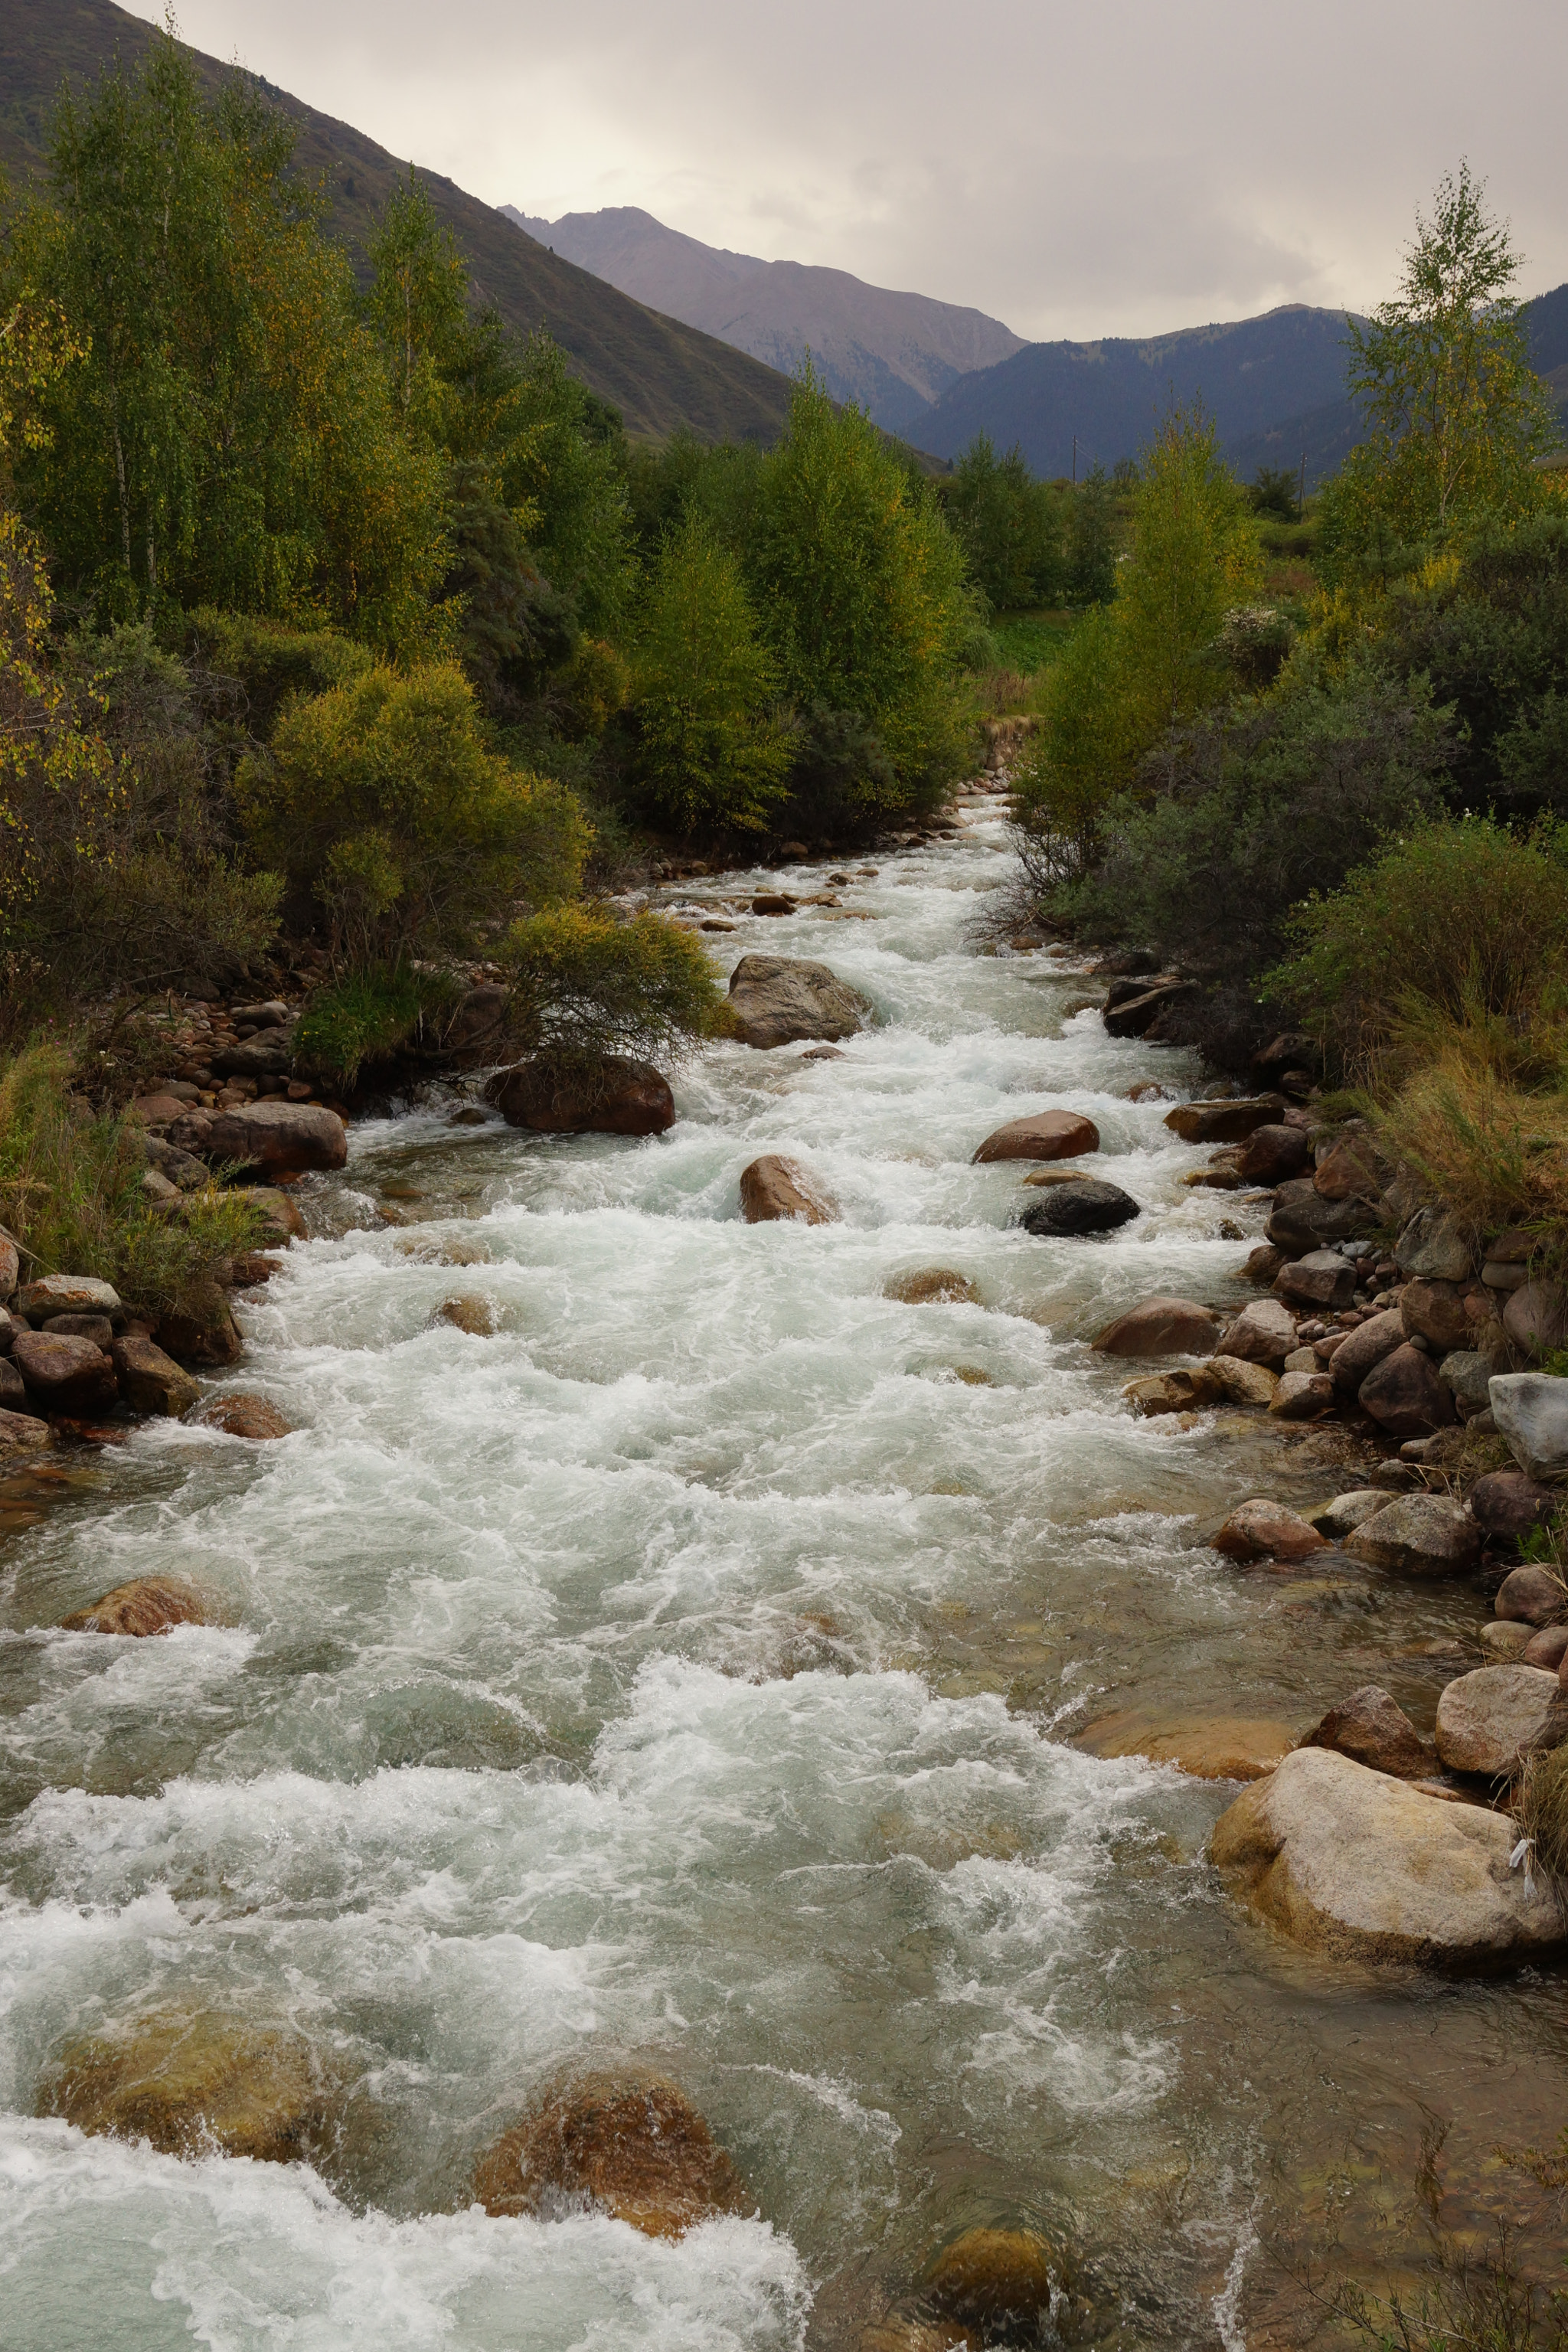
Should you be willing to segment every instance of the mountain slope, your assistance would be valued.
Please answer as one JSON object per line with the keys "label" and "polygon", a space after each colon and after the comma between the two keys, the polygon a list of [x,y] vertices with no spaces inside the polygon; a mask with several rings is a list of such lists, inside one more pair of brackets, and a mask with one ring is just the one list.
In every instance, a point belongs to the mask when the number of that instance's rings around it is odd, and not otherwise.
{"label": "mountain slope", "polygon": [[538,240],[627,294],[787,372],[808,347],[834,397],[863,404],[886,430],[924,437],[929,405],[962,375],[1005,360],[1023,348],[1021,338],[979,310],[872,286],[844,271],[713,248],[632,206],[567,215],[552,223],[505,207],[501,210]]}
{"label": "mountain slope", "polygon": [[[436,174],[426,174],[433,203],[469,263],[476,289],[521,333],[546,325],[583,383],[620,410],[631,434],[661,439],[682,426],[702,439],[772,440],[784,425],[790,387],[784,377],[731,344],[633,301],[595,275],[549,251],[492,208]],[[0,20],[0,153],[16,192],[44,167],[47,120],[61,80],[68,76],[78,89],[95,80],[119,52],[128,67],[138,63],[158,37],[153,27],[105,0],[6,0]],[[329,186],[331,230],[362,260],[363,238],[404,165],[364,134],[267,85],[268,97],[298,125],[298,167]],[[203,77],[214,83],[227,68],[196,51]]]}

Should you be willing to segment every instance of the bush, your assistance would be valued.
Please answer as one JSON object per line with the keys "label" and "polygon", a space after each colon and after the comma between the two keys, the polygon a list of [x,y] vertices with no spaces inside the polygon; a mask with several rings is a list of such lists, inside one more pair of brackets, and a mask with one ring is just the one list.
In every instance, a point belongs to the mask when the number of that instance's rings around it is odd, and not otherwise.
{"label": "bush", "polygon": [[291,698],[313,696],[337,688],[364,676],[374,663],[371,651],[356,640],[326,625],[297,625],[255,614],[230,613],[203,605],[190,614],[185,639],[189,658],[221,677],[234,678],[244,693],[244,719],[250,734],[265,741],[282,705]]}
{"label": "bush", "polygon": [[1088,613],[1049,672],[1040,695],[1040,722],[1014,773],[1015,802],[1021,824],[1032,838],[1033,860],[1052,881],[1081,879],[1100,855],[1102,822],[1110,799],[1127,780],[1132,763],[1120,632],[1112,609],[1100,607]]}
{"label": "bush", "polygon": [[297,1034],[297,1060],[320,1075],[351,1087],[365,1064],[386,1059],[417,1037],[426,1023],[449,1013],[460,992],[458,982],[449,973],[418,971],[405,964],[352,971],[313,993],[300,1019]]}
{"label": "bush", "polygon": [[257,1245],[262,1221],[247,1201],[213,1187],[183,1197],[177,1210],[166,1214],[153,1202],[142,1181],[145,1162],[139,1135],[124,1119],[95,1117],[70,1091],[71,1056],[63,1045],[27,1048],[0,1071],[0,1216],[37,1273],[67,1272],[110,1281],[127,1305],[158,1314],[174,1311],[231,1255]]}
{"label": "bush", "polygon": [[961,453],[952,477],[941,486],[942,501],[963,551],[971,577],[994,611],[1010,611],[1057,601],[1066,588],[1066,511],[1061,489],[1033,479],[1017,446],[999,458],[988,436],[982,433]]}
{"label": "bush", "polygon": [[661,917],[647,912],[624,923],[597,908],[578,904],[541,913],[513,927],[500,959],[510,981],[513,1025],[532,1050],[560,1061],[593,1063],[613,1055],[668,1061],[723,1033],[728,1024],[728,1007],[703,948],[690,934]]}

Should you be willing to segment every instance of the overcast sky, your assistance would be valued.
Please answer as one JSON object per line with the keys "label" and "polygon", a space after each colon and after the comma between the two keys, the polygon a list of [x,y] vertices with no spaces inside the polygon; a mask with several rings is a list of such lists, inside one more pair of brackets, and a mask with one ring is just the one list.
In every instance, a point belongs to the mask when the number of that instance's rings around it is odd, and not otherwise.
{"label": "overcast sky", "polygon": [[[1143,332],[1244,316],[1287,300],[1363,307],[1390,289],[1416,206],[1462,154],[1485,176],[1525,256],[1524,292],[1568,280],[1568,5],[1559,0],[811,0],[749,8],[701,0],[176,0],[181,35],[198,47],[244,65],[488,200],[542,215],[635,204],[712,245],[843,268],[872,281],[978,306],[1033,338]],[[137,15],[161,19],[163,0],[134,0]]]}

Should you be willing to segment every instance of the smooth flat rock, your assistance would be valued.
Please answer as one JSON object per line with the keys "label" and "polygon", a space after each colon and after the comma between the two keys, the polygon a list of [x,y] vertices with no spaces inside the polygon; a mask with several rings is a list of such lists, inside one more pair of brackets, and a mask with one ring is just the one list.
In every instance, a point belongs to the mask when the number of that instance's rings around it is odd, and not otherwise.
{"label": "smooth flat rock", "polygon": [[1405,1343],[1406,1335],[1398,1309],[1388,1309],[1373,1315],[1350,1333],[1335,1349],[1331,1360],[1332,1376],[1336,1388],[1353,1396],[1358,1393],[1363,1381],[1385,1357]]}
{"label": "smooth flat rock", "polygon": [[1345,1549],[1356,1557],[1387,1570],[1413,1576],[1431,1576],[1468,1572],[1476,1567],[1481,1553],[1481,1532],[1460,1505],[1443,1496],[1413,1493],[1395,1496],[1384,1509],[1362,1520],[1345,1541]]}
{"label": "smooth flat rock", "polygon": [[1408,1439],[1451,1425],[1456,1418],[1451,1392],[1443,1384],[1431,1357],[1405,1342],[1385,1354],[1361,1383],[1357,1395],[1359,1403],[1389,1434]]}
{"label": "smooth flat rock", "polygon": [[818,961],[749,953],[738,961],[729,982],[729,1002],[735,1036],[743,1044],[764,1051],[801,1040],[834,1043],[870,1024],[875,1010],[868,999]]}
{"label": "smooth flat rock", "polygon": [[1102,1759],[1138,1756],[1153,1762],[1172,1764],[1193,1777],[1212,1780],[1256,1780],[1271,1771],[1296,1744],[1287,1726],[1273,1720],[1231,1717],[1212,1717],[1173,1721],[1128,1711],[1109,1714],[1086,1724],[1073,1744]]}
{"label": "smooth flat rock", "polygon": [[1568,1380],[1544,1373],[1525,1372],[1493,1376],[1489,1383],[1490,1408],[1499,1432],[1503,1435],[1521,1470],[1533,1478],[1549,1477],[1568,1471]]}
{"label": "smooth flat rock", "polygon": [[1296,1344],[1296,1319],[1279,1299],[1268,1298],[1251,1301],[1223,1330],[1215,1353],[1279,1369]]}
{"label": "smooth flat rock", "polygon": [[747,1223],[780,1221],[799,1221],[814,1226],[839,1222],[839,1210],[834,1199],[802,1163],[784,1155],[765,1154],[748,1165],[740,1177],[741,1213]]}
{"label": "smooth flat rock", "polygon": [[1342,1308],[1350,1305],[1354,1292],[1354,1271],[1350,1262],[1332,1250],[1313,1248],[1282,1265],[1272,1286],[1279,1297],[1301,1307]]}
{"label": "smooth flat rock", "polygon": [[1154,1297],[1128,1310],[1102,1330],[1092,1343],[1097,1351],[1125,1358],[1173,1354],[1202,1355],[1213,1349],[1221,1327],[1221,1319],[1214,1310],[1177,1297]]}
{"label": "smooth flat rock", "polygon": [[1386,1690],[1373,1684],[1360,1687],[1331,1707],[1300,1744],[1333,1750],[1371,1769],[1403,1779],[1418,1779],[1436,1774],[1438,1761],[1435,1746],[1422,1738],[1407,1715]]}
{"label": "smooth flat rock", "polygon": [[1263,1364],[1223,1354],[1208,1358],[1197,1368],[1200,1374],[1215,1384],[1225,1401],[1236,1406],[1268,1408],[1278,1388],[1278,1376]]}
{"label": "smooth flat rock", "polygon": [[1213,1548],[1228,1557],[1247,1560],[1273,1558],[1289,1560],[1303,1559],[1327,1547],[1324,1537],[1299,1515],[1268,1498],[1251,1498],[1233,1510],[1211,1540]]}
{"label": "smooth flat rock", "polygon": [[121,1298],[111,1284],[96,1278],[55,1273],[24,1284],[17,1292],[12,1311],[36,1325],[62,1313],[86,1313],[114,1317],[123,1312]]}
{"label": "smooth flat rock", "polygon": [[1306,1948],[1355,1962],[1423,1967],[1455,1975],[1490,1972],[1524,1963],[1562,1948],[1568,1924],[1538,1874],[1529,1894],[1523,1874],[1508,1868],[1517,1832],[1512,1822],[1479,1806],[1446,1803],[1327,1748],[1301,1748],[1234,1802],[1215,1825],[1209,1852],[1216,1867],[1236,1873],[1247,1899],[1270,1922]]}
{"label": "smooth flat rock", "polygon": [[1320,1528],[1325,1536],[1337,1540],[1346,1537],[1374,1513],[1386,1507],[1389,1498],[1385,1490],[1366,1488],[1349,1491],[1331,1499],[1330,1503],[1307,1515],[1310,1524]]}
{"label": "smooth flat rock", "polygon": [[1007,1160],[1054,1161],[1100,1150],[1100,1132],[1093,1121],[1078,1114],[1061,1110],[1047,1110],[1017,1118],[994,1130],[974,1150],[972,1165]]}
{"label": "smooth flat rock", "polygon": [[496,1074],[485,1084],[484,1094],[510,1126],[542,1134],[601,1133],[640,1137],[661,1133],[673,1124],[676,1115],[672,1091],[663,1075],[648,1064],[610,1056],[591,1070],[564,1069],[539,1056]]}
{"label": "smooth flat rock", "polygon": [[1141,1213],[1140,1204],[1115,1184],[1084,1177],[1050,1188],[1023,1212],[1017,1223],[1037,1237],[1079,1237],[1115,1229],[1136,1219]]}
{"label": "smooth flat rock", "polygon": [[1485,1665],[1447,1684],[1438,1697],[1436,1738],[1438,1755],[1448,1770],[1510,1778],[1543,1732],[1559,1691],[1558,1675],[1521,1663]]}

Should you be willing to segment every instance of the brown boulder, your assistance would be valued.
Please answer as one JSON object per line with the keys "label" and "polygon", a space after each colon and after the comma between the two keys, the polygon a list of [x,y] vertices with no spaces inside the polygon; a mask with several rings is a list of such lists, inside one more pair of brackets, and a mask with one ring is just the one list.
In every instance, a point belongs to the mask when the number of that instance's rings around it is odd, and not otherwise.
{"label": "brown boulder", "polygon": [[910,1272],[889,1278],[883,1294],[889,1298],[903,1304],[950,1303],[983,1305],[981,1295],[973,1281],[954,1269],[932,1268]]}
{"label": "brown boulder", "polygon": [[1245,1183],[1272,1187],[1300,1177],[1310,1162],[1310,1145],[1306,1134],[1297,1128],[1270,1124],[1255,1129],[1237,1150],[1234,1163],[1236,1173]]}
{"label": "brown boulder", "polygon": [[1270,1499],[1254,1498],[1237,1506],[1211,1539],[1213,1548],[1227,1557],[1248,1560],[1271,1558],[1296,1561],[1327,1547],[1324,1537],[1300,1516]]}
{"label": "brown boulder", "polygon": [[1165,1127],[1190,1145],[1242,1142],[1257,1130],[1278,1123],[1282,1106],[1279,1097],[1268,1097],[1207,1100],[1177,1105],[1165,1116]]}
{"label": "brown boulder", "polygon": [[931,2305],[946,2316],[1011,2341],[1021,2328],[1033,2332],[1063,2283],[1063,2261],[1042,2239],[1025,2231],[977,2227],[967,2230],[942,2250],[928,2268],[923,2287]]}
{"label": "brown boulder", "polygon": [[1335,1387],[1354,1396],[1369,1374],[1383,1359],[1405,1343],[1405,1330],[1398,1310],[1389,1309],[1372,1316],[1336,1345],[1330,1360]]}
{"label": "brown boulder", "polygon": [[1286,1261],[1283,1253],[1273,1244],[1260,1244],[1250,1251],[1242,1270],[1246,1279],[1262,1287],[1271,1285]]}
{"label": "brown boulder", "polygon": [[1167,1008],[1194,989],[1196,982],[1172,979],[1153,981],[1141,987],[1138,992],[1113,1002],[1117,992],[1112,991],[1102,1014],[1105,1029],[1111,1037],[1123,1038],[1145,1035]]}
{"label": "brown boulder", "polygon": [[1528,1623],[1540,1629],[1568,1614],[1568,1591],[1561,1578],[1544,1567],[1528,1563],[1513,1570],[1503,1580],[1496,1597],[1495,1614],[1501,1620]]}
{"label": "brown boulder", "polygon": [[1333,1404],[1334,1399],[1333,1382],[1328,1371],[1287,1369],[1279,1380],[1268,1407],[1269,1413],[1278,1418],[1291,1421],[1315,1419]]}
{"label": "brown boulder", "polygon": [[178,1419],[197,1402],[200,1392],[197,1383],[147,1336],[131,1334],[112,1341],[109,1352],[117,1375],[121,1397],[135,1412]]}
{"label": "brown boulder", "polygon": [[1536,1280],[1513,1291],[1503,1307],[1501,1319],[1505,1335],[1518,1348],[1539,1359],[1568,1347],[1568,1291],[1555,1282]]}
{"label": "brown boulder", "polygon": [[1406,1343],[1387,1353],[1363,1381],[1357,1395],[1360,1405],[1391,1434],[1406,1438],[1450,1425],[1456,1418],[1451,1392],[1445,1387],[1430,1357]]}
{"label": "brown boulder", "polygon": [[1563,1501],[1562,1494],[1516,1470],[1488,1474],[1478,1481],[1468,1497],[1476,1520],[1490,1535],[1515,1543],[1534,1527],[1546,1523],[1555,1517]]}
{"label": "brown boulder", "polygon": [[1214,1349],[1222,1319],[1213,1310],[1178,1297],[1155,1297],[1127,1311],[1102,1330],[1092,1343],[1097,1351],[1125,1358],[1173,1354],[1200,1355]]}
{"label": "brown boulder", "polygon": [[1057,1160],[1098,1151],[1100,1142],[1099,1131],[1091,1119],[1063,1110],[1047,1110],[1013,1120],[989,1135],[973,1153],[973,1165],[1003,1160]]}
{"label": "brown boulder", "polygon": [[1163,1374],[1146,1375],[1127,1384],[1121,1392],[1140,1416],[1152,1417],[1168,1412],[1201,1410],[1216,1402],[1226,1392],[1223,1384],[1205,1365],[1193,1371],[1177,1370]]}
{"label": "brown boulder", "polygon": [[1521,1663],[1550,1672],[1558,1672],[1568,1654],[1568,1623],[1555,1623],[1534,1633],[1521,1653]]}
{"label": "brown boulder", "polygon": [[1312,1181],[1319,1197],[1333,1202],[1360,1201],[1374,1204],[1382,1196],[1388,1172],[1381,1168],[1373,1147],[1363,1137],[1344,1137],[1331,1146],[1316,1168]]}
{"label": "brown boulder", "polygon": [[142,1577],[113,1589],[89,1606],[61,1620],[63,1629],[142,1638],[162,1634],[179,1623],[210,1623],[209,1604],[200,1591],[176,1580]]}
{"label": "brown boulder", "polygon": [[485,1098],[500,1108],[508,1125],[538,1132],[619,1134],[637,1137],[664,1132],[675,1120],[674,1098],[666,1078],[649,1065],[611,1056],[593,1069],[562,1066],[539,1057],[495,1074],[484,1087]]}
{"label": "brown boulder", "polygon": [[1303,1737],[1300,1746],[1332,1749],[1373,1770],[1404,1779],[1420,1779],[1437,1771],[1436,1749],[1422,1738],[1410,1719],[1387,1691],[1373,1684],[1360,1687],[1327,1712],[1316,1727]]}
{"label": "brown boulder", "polygon": [[1283,1265],[1272,1286],[1279,1297],[1303,1306],[1340,1309],[1350,1305],[1354,1293],[1355,1275],[1352,1264],[1331,1249],[1313,1249]]}
{"label": "brown boulder", "polygon": [[1357,1201],[1335,1202],[1327,1200],[1318,1193],[1312,1180],[1304,1178],[1280,1185],[1265,1231],[1267,1238],[1288,1254],[1301,1255],[1372,1232],[1377,1214],[1368,1204]]}
{"label": "brown boulder", "polygon": [[0,1455],[19,1455],[48,1448],[55,1444],[55,1435],[47,1423],[23,1412],[0,1409]]}
{"label": "brown boulder", "polygon": [[237,1438],[259,1442],[278,1439],[291,1433],[292,1427],[276,1407],[264,1399],[243,1393],[227,1393],[209,1399],[195,1417],[199,1425],[215,1428]]}
{"label": "brown boulder", "polygon": [[1404,1285],[1399,1309],[1405,1335],[1424,1337],[1438,1355],[1446,1355],[1463,1347],[1475,1318],[1467,1304],[1468,1285],[1416,1276]]}
{"label": "brown boulder", "polygon": [[764,1051],[801,1040],[834,1043],[869,1024],[875,1011],[868,999],[818,961],[751,953],[741,958],[731,976],[728,992],[733,1034],[744,1045]]}
{"label": "brown boulder", "polygon": [[1296,1346],[1296,1321],[1285,1306],[1276,1299],[1260,1299],[1250,1302],[1225,1328],[1215,1352],[1279,1369]]}
{"label": "brown boulder", "polygon": [[14,1412],[25,1411],[27,1401],[27,1393],[21,1375],[7,1356],[0,1356],[0,1409]]}
{"label": "brown boulder", "polygon": [[191,1284],[183,1297],[181,1309],[161,1317],[152,1335],[158,1346],[180,1362],[219,1369],[237,1361],[243,1353],[243,1342],[225,1293],[214,1278]]}
{"label": "brown boulder", "polygon": [[1172,1722],[1119,1711],[1087,1723],[1073,1743],[1091,1755],[1106,1759],[1138,1756],[1157,1763],[1170,1763],[1193,1778],[1252,1780],[1270,1772],[1296,1744],[1289,1727],[1271,1720],[1221,1717]]}
{"label": "brown boulder", "polygon": [[171,1132],[171,1141],[214,1164],[226,1163],[271,1174],[342,1169],[347,1159],[346,1129],[339,1115],[320,1105],[293,1103],[279,1096],[214,1111],[189,1113]]}
{"label": "brown boulder", "polygon": [[749,1164],[741,1173],[740,1189],[742,1213],[746,1223],[799,1220],[815,1226],[839,1221],[838,1205],[799,1162],[778,1154],[767,1154]]}
{"label": "brown boulder", "polygon": [[90,1339],[26,1330],[19,1331],[13,1344],[11,1360],[24,1381],[31,1400],[49,1412],[71,1416],[93,1414],[108,1410],[119,1400],[113,1363]]}
{"label": "brown boulder", "polygon": [[145,2016],[121,2031],[74,2040],[62,2050],[40,2093],[38,2113],[60,2117],[85,2132],[147,2141],[163,2154],[195,2158],[216,2147],[226,2155],[287,2163],[313,2153],[325,2137],[335,2085],[305,2041],[286,2027],[264,2027],[204,2011],[169,2011]]}
{"label": "brown boulder", "polygon": [[0,1228],[0,1303],[9,1301],[16,1288],[20,1276],[20,1252],[15,1239],[4,1228]]}
{"label": "brown boulder", "polygon": [[534,2214],[561,2198],[590,2199],[612,2215],[655,2238],[677,2239],[696,2223],[717,2214],[747,2214],[755,2210],[729,2156],[714,2143],[705,2120],[672,2082],[641,2074],[624,2077],[595,2076],[569,2080],[552,2087],[522,2122],[514,2126],[479,2158],[472,2178],[473,2194],[492,2217]]}
{"label": "brown boulder", "polygon": [[307,1232],[305,1220],[298,1205],[285,1190],[275,1187],[236,1188],[235,1197],[247,1201],[256,1209],[275,1239],[269,1239],[266,1246],[276,1245],[276,1241],[287,1242],[296,1238],[305,1238]]}
{"label": "brown boulder", "polygon": [[494,1316],[489,1301],[478,1294],[465,1294],[444,1301],[436,1310],[433,1320],[445,1323],[470,1336],[492,1336],[495,1329]]}
{"label": "brown boulder", "polygon": [[114,1318],[123,1313],[121,1302],[113,1287],[107,1282],[92,1277],[58,1274],[39,1277],[23,1286],[16,1295],[14,1312],[38,1326],[63,1313],[79,1313]]}

